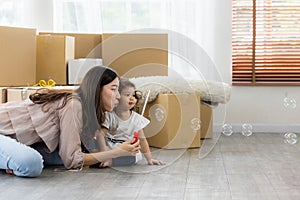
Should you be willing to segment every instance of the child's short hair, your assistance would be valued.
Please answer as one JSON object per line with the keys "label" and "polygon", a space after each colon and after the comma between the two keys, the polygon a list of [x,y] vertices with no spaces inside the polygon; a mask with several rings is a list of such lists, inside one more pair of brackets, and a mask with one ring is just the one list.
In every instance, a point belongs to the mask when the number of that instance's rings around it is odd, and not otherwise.
{"label": "child's short hair", "polygon": [[[135,89],[136,89],[135,84],[130,81],[128,80],[130,79],[124,78],[120,78],[119,90],[120,94],[121,92],[124,88],[133,87]],[[141,98],[142,100],[142,92],[140,91],[135,90],[134,96],[137,100],[137,104]]]}
{"label": "child's short hair", "polygon": [[130,79],[124,78],[120,78],[119,91],[120,93],[124,88],[133,87],[135,90],[135,85],[130,81],[128,80]]}

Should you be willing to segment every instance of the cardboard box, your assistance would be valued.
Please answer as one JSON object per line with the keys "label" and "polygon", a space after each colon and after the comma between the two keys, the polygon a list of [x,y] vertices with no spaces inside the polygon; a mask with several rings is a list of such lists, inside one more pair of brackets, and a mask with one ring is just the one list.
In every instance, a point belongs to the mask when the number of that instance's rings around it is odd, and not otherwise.
{"label": "cardboard box", "polygon": [[201,139],[210,138],[212,138],[213,134],[213,113],[212,108],[207,105],[203,104],[202,103],[200,107],[201,109]]}
{"label": "cardboard box", "polygon": [[37,92],[35,91],[41,87],[24,87],[20,88],[18,87],[16,88],[7,88],[7,102],[12,101],[14,101],[25,100],[29,98],[29,95],[35,92]]}
{"label": "cardboard box", "polygon": [[[7,91],[7,102],[12,101],[20,101],[28,99],[31,93],[32,94],[34,93],[39,89],[43,88],[41,87],[11,87],[6,89]],[[55,86],[48,89],[62,90],[69,91],[71,92],[78,87],[75,86]]]}
{"label": "cardboard box", "polygon": [[109,66],[117,71],[120,76],[124,76],[128,78],[132,77],[145,76],[153,76],[151,75],[161,76],[168,75],[168,34],[154,34],[138,33],[112,34],[106,33],[102,35],[102,57],[104,66]]}
{"label": "cardboard box", "polygon": [[0,103],[5,103],[7,100],[6,94],[7,90],[6,92],[6,87],[0,87],[0,100],[1,102]]}
{"label": "cardboard box", "polygon": [[31,84],[35,84],[36,80],[36,29],[10,27],[0,26],[0,72],[0,86],[17,86]]}
{"label": "cardboard box", "polygon": [[201,138],[200,105],[200,94],[159,94],[156,100],[147,104],[144,115],[146,117],[151,121],[150,123],[144,130],[147,139],[150,146],[168,149],[186,148],[201,147]]}
{"label": "cardboard box", "polygon": [[37,62],[36,69],[36,81],[42,80],[46,80],[53,79],[57,85],[67,85],[67,61],[74,58],[74,50],[75,44],[74,37],[68,36],[64,36],[42,35],[37,35],[37,51],[36,64]]}
{"label": "cardboard box", "polygon": [[70,33],[64,33],[46,32],[40,32],[39,35],[56,35],[67,36],[71,36],[75,38],[75,57],[76,59],[81,58],[101,58],[101,47],[102,35],[100,34],[90,34]]}
{"label": "cardboard box", "polygon": [[68,61],[68,84],[71,85],[77,85],[81,83],[86,73],[93,67],[102,65],[102,59],[90,58],[86,58],[82,59],[72,59]]}

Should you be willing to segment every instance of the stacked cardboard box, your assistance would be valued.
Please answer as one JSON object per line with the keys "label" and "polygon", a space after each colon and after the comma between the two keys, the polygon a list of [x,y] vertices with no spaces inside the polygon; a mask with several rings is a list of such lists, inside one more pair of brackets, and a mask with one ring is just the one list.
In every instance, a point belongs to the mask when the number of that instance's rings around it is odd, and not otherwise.
{"label": "stacked cardboard box", "polygon": [[145,76],[157,76],[168,75],[168,34],[129,33],[119,34],[114,34],[104,33],[102,36],[102,57],[104,65],[109,66],[117,71],[120,76],[132,77]]}
{"label": "stacked cardboard box", "polygon": [[120,76],[133,77],[155,75],[168,75],[168,34],[152,34],[138,33],[116,34],[111,34],[107,33],[103,34],[87,34],[65,33],[43,32],[39,32],[40,36],[46,35],[55,36],[71,36],[75,38],[75,59],[84,58],[100,58],[103,60],[103,64],[116,70]]}
{"label": "stacked cardboard box", "polygon": [[36,80],[47,80],[52,79],[59,85],[67,85],[67,63],[69,59],[74,59],[75,47],[75,42],[74,37],[68,36],[46,35],[37,35],[37,45],[36,68]]}
{"label": "stacked cardboard box", "polygon": [[22,28],[8,27],[0,26],[0,72],[0,86],[13,86],[30,85],[36,83],[36,29]]}
{"label": "stacked cardboard box", "polygon": [[[32,29],[0,26],[0,68],[1,72],[0,77],[0,86],[7,87],[26,87],[35,85],[41,80],[46,80],[53,79],[57,85],[67,85],[69,77],[67,66],[67,62],[72,59],[85,58],[102,59],[104,65],[110,66],[118,72],[120,76],[125,75],[132,77],[143,75],[167,75],[168,69],[168,34],[130,34],[89,34],[67,33],[61,33],[41,32],[37,35],[36,29]],[[6,101],[5,99],[6,89],[1,89],[2,102]],[[77,84],[78,80],[73,84]]]}
{"label": "stacked cardboard box", "polygon": [[74,33],[65,33],[47,32],[39,32],[39,35],[49,35],[70,36],[75,38],[75,59],[84,58],[101,58],[101,47],[102,35],[100,34],[94,34]]}

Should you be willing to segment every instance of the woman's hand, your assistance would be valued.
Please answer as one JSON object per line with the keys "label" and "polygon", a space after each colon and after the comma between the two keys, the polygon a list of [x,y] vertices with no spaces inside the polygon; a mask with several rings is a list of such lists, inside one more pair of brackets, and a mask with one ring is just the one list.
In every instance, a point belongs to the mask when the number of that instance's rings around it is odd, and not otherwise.
{"label": "woman's hand", "polygon": [[140,149],[139,139],[137,142],[133,143],[134,141],[134,139],[130,141],[126,141],[119,145],[119,147],[122,151],[121,152],[122,155],[119,156],[135,156],[136,154]]}

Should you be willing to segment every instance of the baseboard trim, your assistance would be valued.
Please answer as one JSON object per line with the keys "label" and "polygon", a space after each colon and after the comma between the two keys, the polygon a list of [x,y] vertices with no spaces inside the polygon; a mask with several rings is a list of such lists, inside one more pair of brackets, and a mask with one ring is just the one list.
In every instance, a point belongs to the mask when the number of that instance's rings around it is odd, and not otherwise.
{"label": "baseboard trim", "polygon": [[[300,124],[260,124],[251,124],[253,128],[253,132],[272,133],[280,133],[291,132],[300,133]],[[232,127],[233,128],[233,132],[241,132],[242,128],[242,124],[230,124]],[[217,124],[219,123],[213,125],[214,132],[221,132],[223,124]]]}

